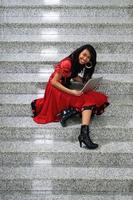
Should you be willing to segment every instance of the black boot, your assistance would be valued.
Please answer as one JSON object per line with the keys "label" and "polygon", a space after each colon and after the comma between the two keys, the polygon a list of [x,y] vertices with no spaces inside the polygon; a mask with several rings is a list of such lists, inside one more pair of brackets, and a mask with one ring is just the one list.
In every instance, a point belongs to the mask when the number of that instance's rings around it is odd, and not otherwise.
{"label": "black boot", "polygon": [[36,105],[35,107],[36,100],[33,100],[31,103],[32,115],[31,117],[33,118],[36,117],[37,113],[36,112]]}
{"label": "black boot", "polygon": [[60,118],[60,122],[63,127],[67,126],[66,125],[66,120],[67,120],[71,117],[77,114],[78,113],[80,112],[74,108],[70,107],[72,108],[69,108],[64,110],[60,113],[58,115]]}
{"label": "black boot", "polygon": [[93,143],[91,139],[90,140],[89,131],[89,126],[87,125],[82,125],[81,127],[81,131],[79,137],[78,135],[79,144],[80,142],[80,147],[82,147],[82,143],[84,143],[88,149],[96,149],[98,146],[98,144]]}

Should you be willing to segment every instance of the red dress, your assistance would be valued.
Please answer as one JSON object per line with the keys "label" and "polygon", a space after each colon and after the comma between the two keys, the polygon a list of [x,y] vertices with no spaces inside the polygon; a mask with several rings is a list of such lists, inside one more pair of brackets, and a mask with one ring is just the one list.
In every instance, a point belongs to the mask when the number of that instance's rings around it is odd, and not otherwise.
{"label": "red dress", "polygon": [[[43,124],[51,122],[58,122],[60,117],[56,115],[60,113],[60,112],[67,108],[72,107],[73,107],[81,111],[84,106],[88,106],[95,105],[94,109],[93,110],[93,114],[101,114],[104,112],[104,108],[108,106],[110,104],[108,101],[108,96],[107,96],[101,92],[95,91],[90,91],[81,95],[82,96],[77,96],[64,92],[59,89],[58,89],[51,85],[51,80],[54,76],[56,72],[61,72],[63,77],[68,78],[66,77],[70,77],[71,73],[71,68],[72,64],[70,59],[65,59],[55,66],[55,70],[51,75],[47,84],[45,91],[44,97],[42,98],[36,99],[31,102],[33,103],[34,101],[34,110],[32,110],[36,115],[33,119],[36,123],[41,124]],[[61,79],[60,82],[62,82]]]}

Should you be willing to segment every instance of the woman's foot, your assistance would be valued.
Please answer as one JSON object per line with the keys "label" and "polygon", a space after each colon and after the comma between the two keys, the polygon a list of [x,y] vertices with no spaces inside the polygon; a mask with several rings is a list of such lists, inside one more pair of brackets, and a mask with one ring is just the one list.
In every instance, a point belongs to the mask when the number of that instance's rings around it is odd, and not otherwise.
{"label": "woman's foot", "polygon": [[60,113],[58,115],[60,118],[60,122],[63,127],[67,126],[66,125],[66,121],[71,117],[77,114],[79,111],[74,108],[70,107],[72,108],[69,108],[64,110]]}
{"label": "woman's foot", "polygon": [[94,149],[98,148],[98,144],[92,142],[91,138],[90,140],[89,131],[89,126],[87,125],[82,125],[81,127],[81,131],[79,137],[78,135],[79,144],[80,142],[80,147],[82,147],[82,143],[84,143],[88,149]]}
{"label": "woman's foot", "polygon": [[32,115],[31,117],[34,118],[36,115],[36,109],[35,104],[35,100],[31,102]]}

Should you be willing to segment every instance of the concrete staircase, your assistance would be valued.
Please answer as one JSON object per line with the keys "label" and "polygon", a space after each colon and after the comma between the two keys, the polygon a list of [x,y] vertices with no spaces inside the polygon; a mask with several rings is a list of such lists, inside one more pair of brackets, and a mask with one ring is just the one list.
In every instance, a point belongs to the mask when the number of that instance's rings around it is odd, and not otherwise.
{"label": "concrete staircase", "polygon": [[[133,1],[129,0],[87,0],[59,0],[50,1],[38,0],[32,0],[28,1],[24,0],[0,0],[0,55],[0,132],[0,200],[45,200],[133,200],[133,55]],[[91,138],[101,146],[96,150],[88,150],[84,148],[80,148],[77,139],[80,129],[80,118],[70,119],[66,128],[62,128],[59,123],[53,123],[45,125],[35,124],[31,117],[31,113],[30,104],[32,100],[43,96],[46,83],[50,74],[53,70],[53,64],[57,62],[78,47],[89,42],[96,48],[98,55],[98,62],[94,77],[103,76],[104,80],[99,90],[105,92],[109,97],[111,104],[103,115],[94,117],[91,123]]]}

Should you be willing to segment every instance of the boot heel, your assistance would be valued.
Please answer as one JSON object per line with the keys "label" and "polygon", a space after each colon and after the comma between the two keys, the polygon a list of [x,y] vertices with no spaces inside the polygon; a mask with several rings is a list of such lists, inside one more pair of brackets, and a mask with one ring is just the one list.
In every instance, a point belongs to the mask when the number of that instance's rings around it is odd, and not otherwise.
{"label": "boot heel", "polygon": [[81,148],[82,146],[82,141],[79,141],[80,145]]}
{"label": "boot heel", "polygon": [[66,120],[63,120],[63,118],[60,122],[60,124],[63,126],[61,127],[66,127]]}
{"label": "boot heel", "polygon": [[79,137],[78,135],[79,144],[80,142],[80,147],[82,147],[82,143],[84,143],[88,149],[96,149],[98,146],[98,144],[92,142],[92,141],[89,135],[89,126],[87,125],[82,125],[81,127],[81,131]]}
{"label": "boot heel", "polygon": [[82,146],[82,141],[80,137],[78,137],[79,142],[80,146],[81,148]]}
{"label": "boot heel", "polygon": [[36,109],[35,104],[36,100],[33,100],[31,103],[32,117],[31,115],[32,118],[36,117],[37,113],[36,114]]}

